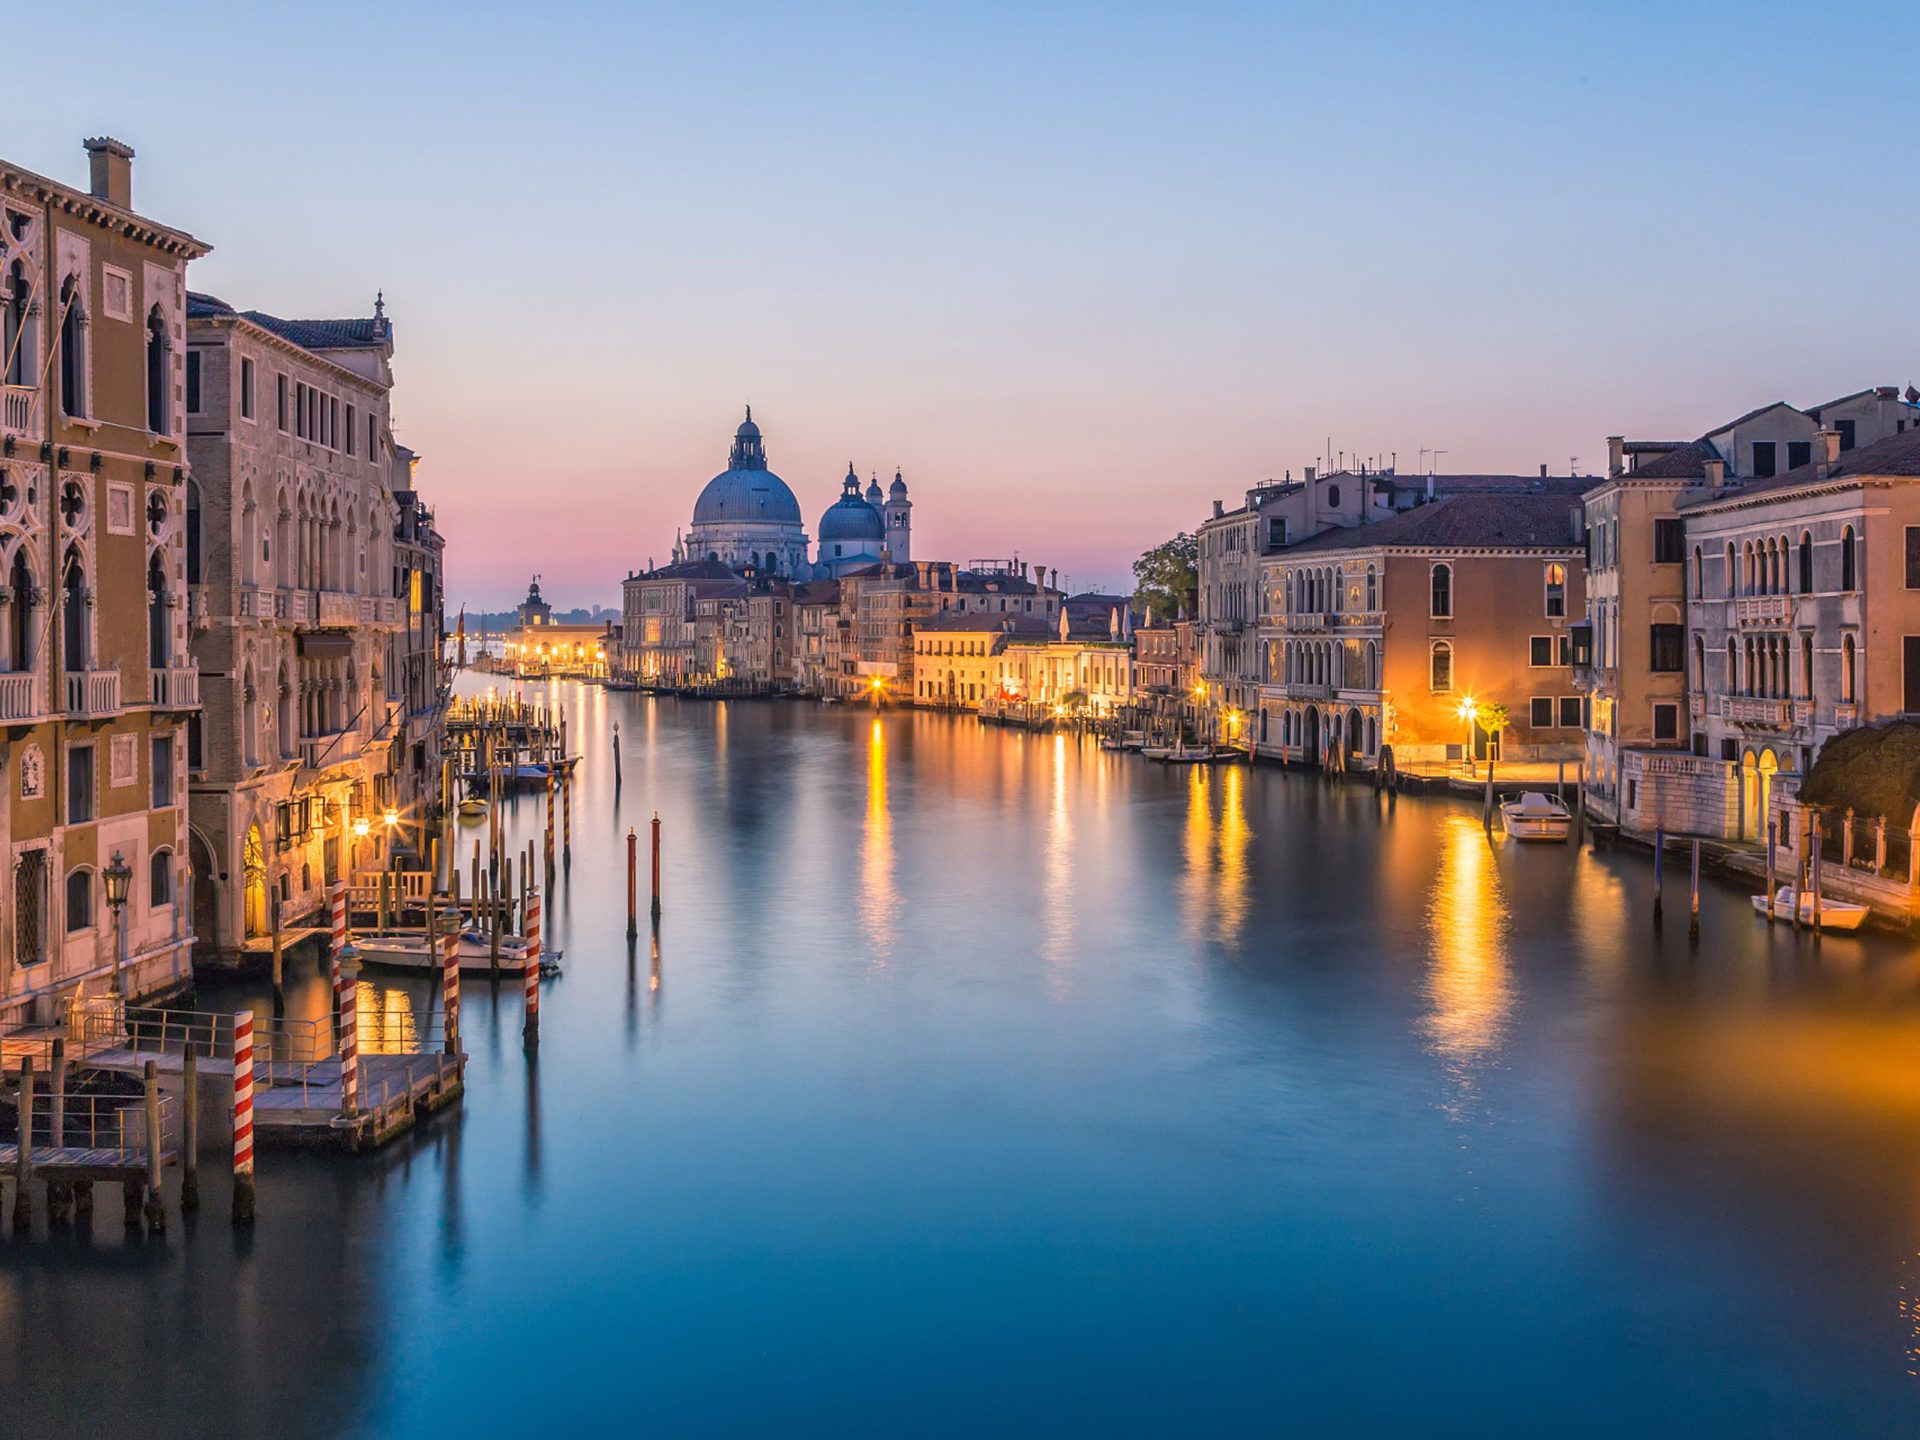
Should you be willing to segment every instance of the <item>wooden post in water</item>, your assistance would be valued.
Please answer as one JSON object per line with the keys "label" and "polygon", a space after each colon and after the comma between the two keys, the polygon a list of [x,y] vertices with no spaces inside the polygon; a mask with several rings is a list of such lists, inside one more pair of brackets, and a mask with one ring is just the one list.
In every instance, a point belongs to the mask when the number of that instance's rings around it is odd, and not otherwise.
{"label": "wooden post in water", "polygon": [[630,938],[637,937],[637,836],[634,828],[630,826],[626,846],[627,876],[627,933]]}
{"label": "wooden post in water", "polygon": [[1694,838],[1691,843],[1691,872],[1689,938],[1697,942],[1700,932],[1700,902],[1702,847],[1700,838]]}
{"label": "wooden post in water", "polygon": [[561,784],[562,810],[562,859],[563,867],[570,867],[571,851],[571,793],[572,787],[571,770],[563,773]]}
{"label": "wooden post in water", "polygon": [[19,1138],[15,1168],[16,1190],[12,1215],[12,1229],[15,1234],[25,1235],[30,1232],[32,1212],[30,1190],[32,1175],[31,1163],[34,1077],[32,1056],[25,1056],[22,1061],[17,1098],[17,1119]]}
{"label": "wooden post in water", "polygon": [[236,1012],[234,1023],[233,1168],[232,1220],[237,1224],[250,1224],[255,1220],[256,1208],[253,1145],[253,1050],[254,1016],[250,1009]]}
{"label": "wooden post in water", "polygon": [[1653,916],[1656,927],[1663,921],[1663,874],[1664,852],[1664,829],[1657,825],[1654,834],[1654,883]]}
{"label": "wooden post in water", "polygon": [[545,785],[544,871],[549,887],[553,879],[555,868],[555,778],[553,766],[549,763],[546,770]]}
{"label": "wooden post in water", "polygon": [[542,941],[541,936],[540,894],[537,888],[530,891],[528,898],[527,933],[528,951],[523,970],[525,1005],[525,1016],[523,1028],[523,1046],[530,1052],[537,1050],[539,1043],[539,990]]}
{"label": "wooden post in water", "polygon": [[[49,1118],[49,1137],[51,1147],[57,1151],[65,1146],[65,1110],[67,1067],[64,1037],[56,1036],[51,1043],[51,1080]],[[51,1177],[45,1182],[49,1228],[65,1229],[72,1221],[73,1183]]]}
{"label": "wooden post in water", "polygon": [[620,789],[622,781],[619,730],[619,724],[617,720],[612,725],[612,745],[616,784],[616,792]]}
{"label": "wooden post in water", "polygon": [[1769,925],[1775,924],[1776,916],[1774,910],[1777,878],[1776,871],[1777,822],[1769,818],[1767,826],[1766,865],[1766,917]]}
{"label": "wooden post in water", "polygon": [[[384,869],[378,873],[377,892],[378,927],[384,934],[390,927],[390,873]],[[449,867],[451,873],[457,866],[457,861],[450,856]]]}
{"label": "wooden post in water", "polygon": [[281,932],[279,892],[277,886],[269,894],[269,908],[272,987],[277,997],[283,987],[283,956]]}
{"label": "wooden post in water", "polygon": [[657,810],[653,815],[651,823],[652,851],[652,887],[651,914],[657,918],[661,913],[661,823]]}
{"label": "wooden post in water", "polygon": [[163,1234],[166,1227],[162,1185],[162,1142],[159,1086],[156,1060],[147,1060],[143,1067],[147,1168],[144,1214],[145,1227],[149,1234]]}
{"label": "wooden post in water", "polygon": [[1820,811],[1814,810],[1811,817],[1810,836],[1810,858],[1812,907],[1811,916],[1815,940],[1819,941],[1821,930],[1823,844],[1822,839],[1822,816]]}
{"label": "wooden post in water", "polygon": [[183,1215],[197,1211],[200,1203],[197,1160],[199,1136],[198,1107],[197,1042],[188,1040],[183,1057],[181,1184],[180,1207]]}
{"label": "wooden post in water", "polygon": [[442,953],[443,1026],[445,1052],[450,1055],[459,1055],[459,998],[460,976],[459,964],[460,932],[459,914],[456,897],[455,908],[443,919]]}

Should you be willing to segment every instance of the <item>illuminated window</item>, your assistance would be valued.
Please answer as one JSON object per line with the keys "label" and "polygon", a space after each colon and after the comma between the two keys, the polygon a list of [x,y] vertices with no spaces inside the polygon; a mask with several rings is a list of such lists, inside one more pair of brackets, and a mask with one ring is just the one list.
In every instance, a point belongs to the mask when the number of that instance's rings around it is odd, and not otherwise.
{"label": "illuminated window", "polygon": [[1437,641],[1432,644],[1430,654],[1430,689],[1436,693],[1447,692],[1452,689],[1452,674],[1453,646],[1447,641]]}
{"label": "illuminated window", "polygon": [[1452,618],[1452,572],[1450,564],[1438,563],[1433,566],[1431,572],[1431,598],[1430,617],[1435,618]]}

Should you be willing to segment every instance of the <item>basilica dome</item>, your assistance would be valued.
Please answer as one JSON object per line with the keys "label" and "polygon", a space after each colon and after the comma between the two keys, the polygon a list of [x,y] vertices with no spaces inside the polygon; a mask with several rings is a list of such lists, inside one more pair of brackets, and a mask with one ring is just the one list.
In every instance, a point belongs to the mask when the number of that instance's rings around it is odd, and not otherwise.
{"label": "basilica dome", "polygon": [[760,523],[798,526],[803,522],[796,497],[782,479],[767,468],[760,430],[751,418],[751,409],[738,429],[729,457],[729,468],[709,481],[698,497],[693,514],[694,527]]}
{"label": "basilica dome", "polygon": [[857,478],[850,466],[843,485],[843,495],[822,514],[817,537],[822,542],[879,542],[884,538],[885,528],[881,512],[861,495]]}

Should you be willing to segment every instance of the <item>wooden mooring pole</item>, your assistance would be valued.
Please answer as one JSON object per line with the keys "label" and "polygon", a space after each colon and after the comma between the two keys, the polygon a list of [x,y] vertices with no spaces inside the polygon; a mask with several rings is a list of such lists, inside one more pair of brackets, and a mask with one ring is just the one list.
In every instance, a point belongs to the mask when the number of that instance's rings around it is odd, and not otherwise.
{"label": "wooden mooring pole", "polygon": [[627,878],[627,933],[629,938],[637,937],[637,836],[634,828],[630,826],[626,844]]}
{"label": "wooden mooring pole", "polygon": [[1817,942],[1821,936],[1823,839],[1822,832],[1822,814],[1816,809],[1811,815],[1810,842],[1811,899],[1812,903],[1811,915],[1814,937]]}
{"label": "wooden mooring pole", "polygon": [[537,888],[529,891],[527,921],[527,954],[523,971],[525,1010],[523,1030],[523,1046],[530,1052],[538,1049],[539,1042],[540,967],[542,943],[540,932],[541,920],[540,892]]}
{"label": "wooden mooring pole", "polygon": [[570,867],[571,857],[571,800],[572,784],[571,771],[563,772],[561,783],[562,813],[562,867]]}
{"label": "wooden mooring pole", "polygon": [[162,1140],[160,1102],[157,1061],[147,1060],[143,1067],[147,1168],[144,1210],[144,1220],[147,1233],[157,1235],[165,1233],[166,1222],[162,1185]]}
{"label": "wooden mooring pole", "polygon": [[199,1139],[198,1100],[197,1044],[190,1040],[186,1046],[183,1057],[181,1184],[180,1207],[183,1215],[197,1211],[200,1203],[197,1160]]}
{"label": "wooden mooring pole", "polygon": [[1664,829],[1657,826],[1654,833],[1654,883],[1653,916],[1656,927],[1663,921],[1663,873],[1664,851]]}
{"label": "wooden mooring pole", "polygon": [[612,727],[612,747],[617,792],[622,782],[619,722],[615,721]]}
{"label": "wooden mooring pole", "polygon": [[[49,1137],[52,1148],[59,1151],[65,1144],[65,1111],[67,1068],[64,1037],[55,1036],[51,1044],[51,1080],[49,1118]],[[49,1227],[62,1230],[71,1224],[75,1182],[50,1177],[45,1184]],[[87,1186],[91,1182],[78,1182]]]}
{"label": "wooden mooring pole", "polygon": [[652,854],[652,872],[651,913],[655,918],[661,914],[661,823],[657,810],[653,815],[651,822]]}
{"label": "wooden mooring pole", "polygon": [[277,997],[283,989],[283,951],[282,946],[279,893],[277,887],[269,895],[270,944],[271,948],[271,982]]}
{"label": "wooden mooring pole", "polygon": [[15,1234],[27,1234],[31,1227],[32,1213],[30,1188],[32,1176],[31,1162],[34,1076],[32,1056],[25,1056],[22,1061],[16,1105],[19,1136],[15,1167],[16,1189],[12,1214],[12,1228]]}
{"label": "wooden mooring pole", "polygon": [[1700,838],[1694,838],[1691,843],[1691,872],[1689,938],[1697,942],[1700,934],[1700,907],[1702,846]]}
{"label": "wooden mooring pole", "polygon": [[1770,926],[1776,921],[1775,906],[1776,885],[1777,881],[1776,870],[1777,822],[1769,818],[1767,826],[1766,867],[1766,918]]}

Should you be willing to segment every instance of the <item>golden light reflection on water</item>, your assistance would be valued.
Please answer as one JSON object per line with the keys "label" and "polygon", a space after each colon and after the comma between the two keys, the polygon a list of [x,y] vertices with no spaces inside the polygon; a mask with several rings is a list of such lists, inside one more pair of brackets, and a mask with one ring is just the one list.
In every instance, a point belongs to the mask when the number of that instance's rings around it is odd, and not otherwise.
{"label": "golden light reflection on water", "polygon": [[1063,998],[1061,987],[1065,968],[1072,960],[1074,880],[1074,849],[1068,802],[1067,764],[1069,759],[1066,735],[1055,733],[1050,752],[1049,796],[1045,848],[1045,880],[1043,899],[1045,913],[1043,957],[1048,966],[1055,999]]}
{"label": "golden light reflection on water", "polygon": [[1489,839],[1479,824],[1465,814],[1449,814],[1441,833],[1441,857],[1427,912],[1431,962],[1425,986],[1431,1007],[1424,1026],[1434,1052],[1445,1060],[1464,1098],[1472,1090],[1472,1069],[1495,1051],[1505,1034],[1513,1004],[1507,952],[1508,905]]}
{"label": "golden light reflection on water", "polygon": [[358,1047],[364,1053],[399,1053],[419,1048],[421,1038],[411,995],[404,989],[362,979],[356,986],[356,1018]]}
{"label": "golden light reflection on water", "polygon": [[867,762],[868,795],[862,846],[861,918],[863,927],[877,968],[884,968],[895,943],[899,904],[894,878],[895,865],[888,800],[886,731],[881,720],[875,717],[870,726]]}
{"label": "golden light reflection on water", "polygon": [[[1182,843],[1186,869],[1183,887],[1187,928],[1191,935],[1228,947],[1237,947],[1247,918],[1250,896],[1249,848],[1253,834],[1245,810],[1245,772],[1237,765],[1214,771],[1198,766],[1188,768],[1188,803]],[[1216,800],[1220,808],[1217,819],[1213,811]]]}

